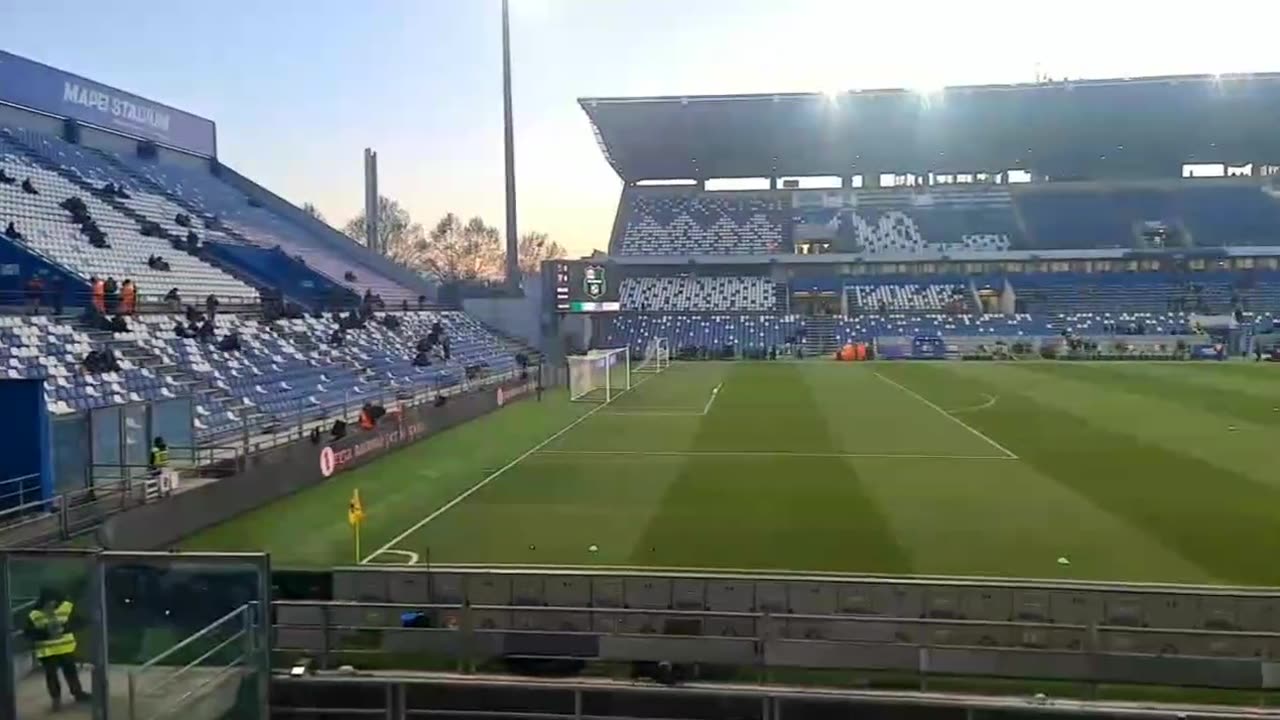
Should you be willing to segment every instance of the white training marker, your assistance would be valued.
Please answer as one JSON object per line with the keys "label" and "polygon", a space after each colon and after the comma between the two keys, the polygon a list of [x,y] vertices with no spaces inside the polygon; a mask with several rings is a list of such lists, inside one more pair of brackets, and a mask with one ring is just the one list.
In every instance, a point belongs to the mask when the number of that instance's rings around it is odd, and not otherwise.
{"label": "white training marker", "polygon": [[1063,556],[1057,559],[1057,564],[1064,566],[1068,566],[1072,563],[1070,561],[1067,557]]}
{"label": "white training marker", "polygon": [[593,544],[588,547],[589,552],[593,553],[598,552],[599,549],[597,545]]}

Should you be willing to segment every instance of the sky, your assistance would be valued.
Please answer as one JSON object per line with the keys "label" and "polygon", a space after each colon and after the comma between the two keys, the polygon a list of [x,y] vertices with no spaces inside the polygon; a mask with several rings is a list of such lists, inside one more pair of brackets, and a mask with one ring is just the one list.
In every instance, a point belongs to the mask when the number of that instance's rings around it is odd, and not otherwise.
{"label": "sky", "polygon": [[[577,97],[815,91],[893,87],[929,89],[950,85],[1032,81],[1036,75],[1081,78],[1280,70],[1280,50],[1259,28],[1280,26],[1280,4],[1258,0],[1180,3],[1163,0],[911,0],[511,0],[519,231],[542,230],[577,255],[606,247],[622,185],[600,152]],[[0,0],[0,48],[215,120],[221,161],[298,204],[311,201],[337,227],[358,213],[363,205],[362,150],[367,146],[379,151],[380,192],[399,201],[428,228],[447,211],[504,225],[500,2],[493,0]]]}

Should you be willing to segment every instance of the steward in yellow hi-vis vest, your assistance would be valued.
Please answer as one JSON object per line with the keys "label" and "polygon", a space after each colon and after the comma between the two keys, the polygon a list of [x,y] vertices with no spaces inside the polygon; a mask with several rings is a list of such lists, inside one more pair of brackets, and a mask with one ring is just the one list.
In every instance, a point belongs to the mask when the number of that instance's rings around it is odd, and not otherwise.
{"label": "steward in yellow hi-vis vest", "polygon": [[40,592],[36,607],[29,612],[24,630],[26,636],[31,642],[35,656],[42,666],[45,674],[46,684],[55,709],[61,706],[61,686],[58,675],[59,669],[65,677],[72,696],[78,701],[87,701],[90,696],[81,687],[74,659],[77,643],[74,629],[80,625],[74,604],[53,588],[44,588]]}
{"label": "steward in yellow hi-vis vest", "polygon": [[169,459],[169,451],[163,437],[156,436],[153,441],[153,445],[150,452],[148,461],[149,471],[153,476],[157,476],[168,467]]}

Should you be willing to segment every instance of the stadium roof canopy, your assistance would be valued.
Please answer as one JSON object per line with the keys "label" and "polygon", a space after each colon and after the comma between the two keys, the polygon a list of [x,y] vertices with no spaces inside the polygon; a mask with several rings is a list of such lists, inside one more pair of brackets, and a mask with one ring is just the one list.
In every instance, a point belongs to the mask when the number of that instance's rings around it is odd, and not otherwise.
{"label": "stadium roof canopy", "polygon": [[996,172],[1019,167],[1049,178],[1178,177],[1185,162],[1280,163],[1280,73],[1243,75],[1159,77],[1014,85],[952,87],[928,93],[900,89],[851,91],[843,93],[629,98],[584,98],[579,101],[593,125],[606,158],[626,182],[654,179],[877,174],[893,172]]}

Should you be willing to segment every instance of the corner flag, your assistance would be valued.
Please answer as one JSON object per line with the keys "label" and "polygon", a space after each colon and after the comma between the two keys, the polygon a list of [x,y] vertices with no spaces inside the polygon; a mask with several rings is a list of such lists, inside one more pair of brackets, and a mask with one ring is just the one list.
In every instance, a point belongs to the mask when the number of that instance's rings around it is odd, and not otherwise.
{"label": "corner flag", "polygon": [[354,527],[362,523],[365,518],[365,514],[358,489],[353,489],[353,493],[349,503],[347,515],[348,523]]}
{"label": "corner flag", "polygon": [[358,489],[353,489],[353,493],[349,503],[347,514],[347,519],[354,532],[354,539],[355,561],[358,565],[361,561],[361,527],[365,518],[365,514]]}

